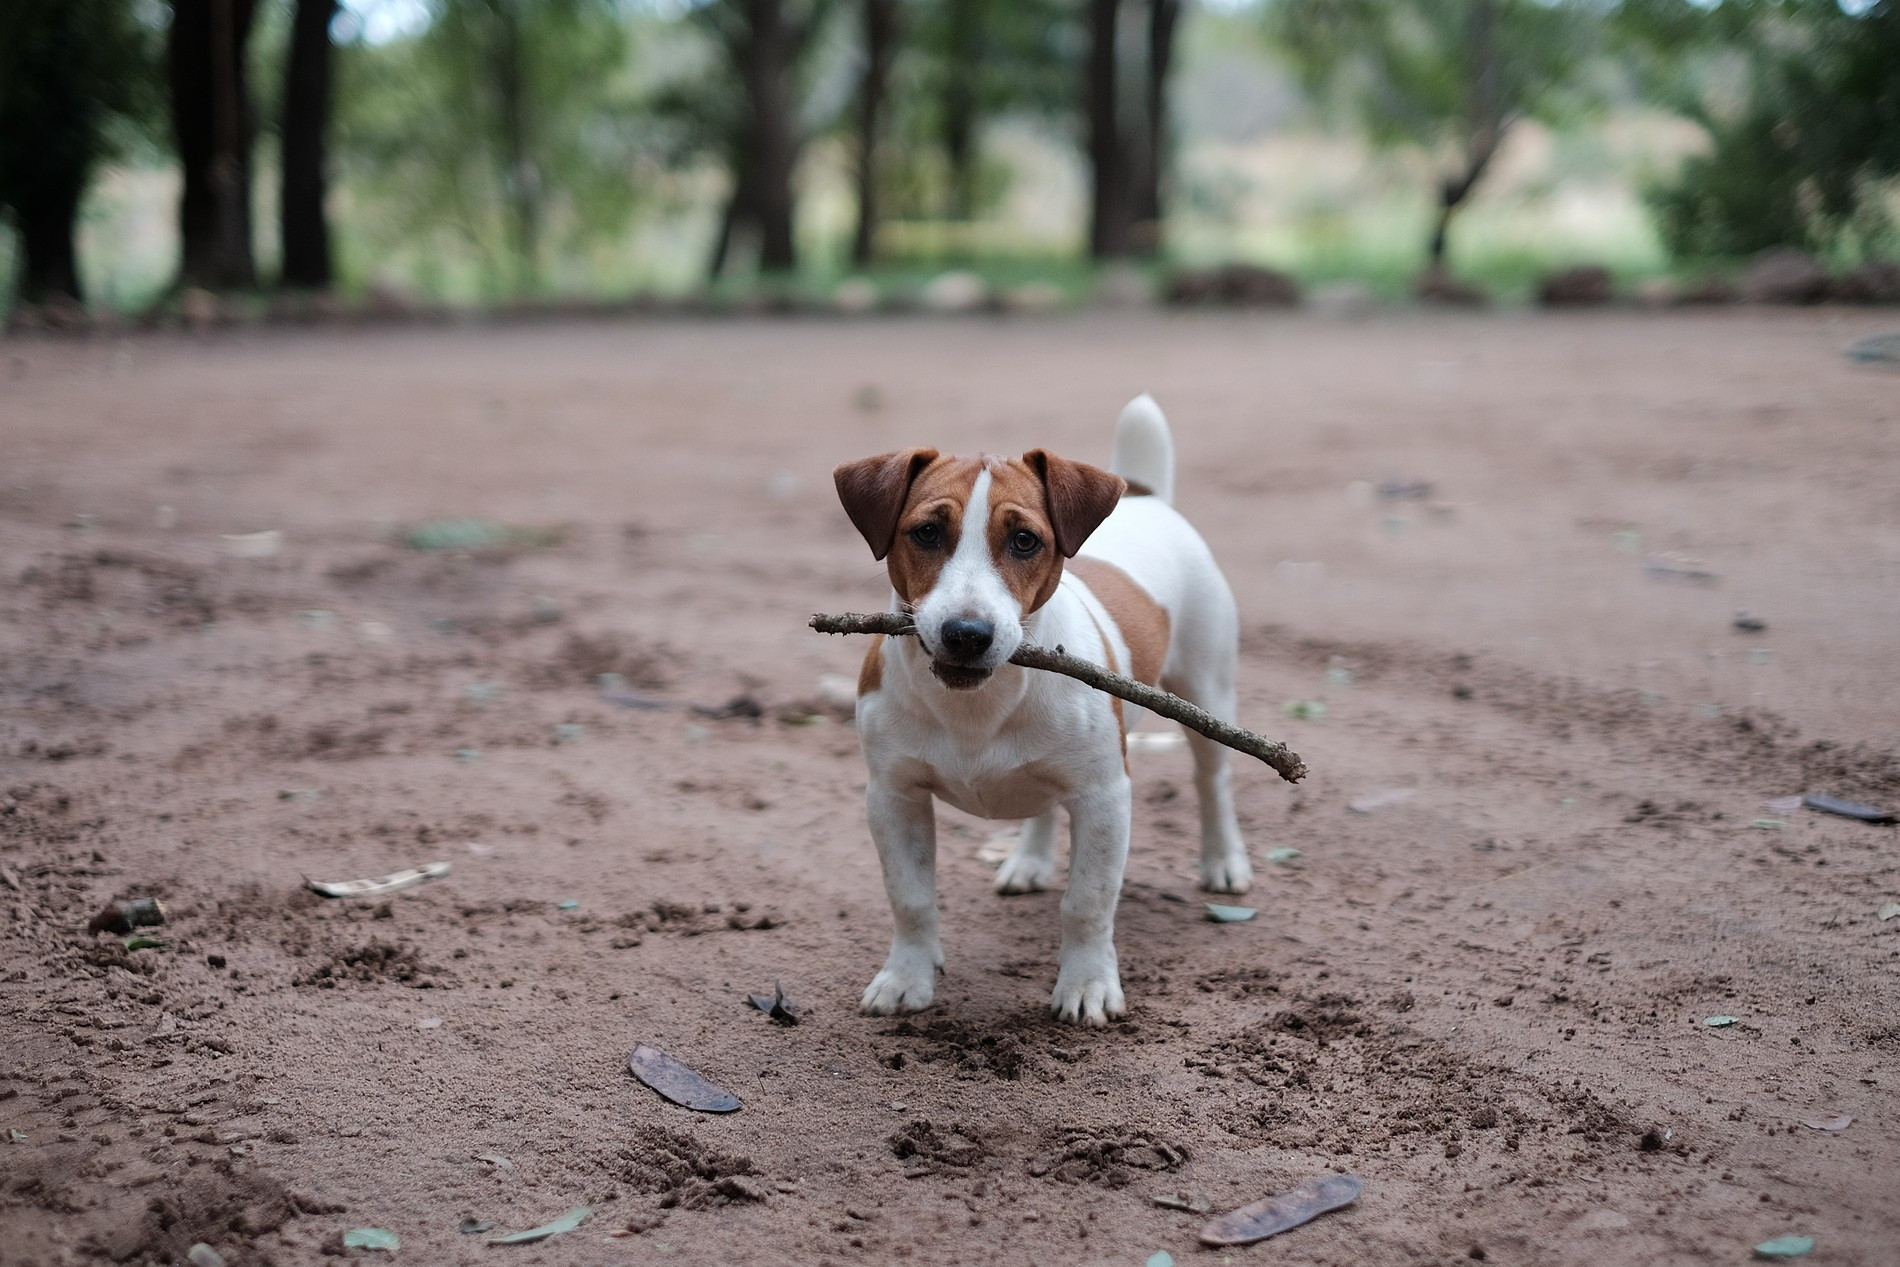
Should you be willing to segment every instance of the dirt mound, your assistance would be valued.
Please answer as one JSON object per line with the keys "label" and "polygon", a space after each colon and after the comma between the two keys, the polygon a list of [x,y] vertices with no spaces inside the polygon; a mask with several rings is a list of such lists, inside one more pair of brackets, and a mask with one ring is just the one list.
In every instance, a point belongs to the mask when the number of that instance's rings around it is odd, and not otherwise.
{"label": "dirt mound", "polygon": [[904,1019],[886,1032],[889,1036],[926,1039],[906,1057],[925,1063],[948,1062],[956,1068],[958,1077],[1016,1080],[1037,1067],[1035,1051],[1022,1033],[1009,1032],[1010,1028],[973,1024],[948,1018],[936,1018],[920,1023]]}
{"label": "dirt mound", "polygon": [[926,1118],[911,1121],[888,1138],[887,1143],[894,1156],[908,1163],[907,1177],[915,1177],[945,1169],[968,1170],[990,1155],[980,1133],[959,1123],[941,1127]]}
{"label": "dirt mound", "polygon": [[1136,1172],[1175,1172],[1192,1160],[1187,1148],[1145,1129],[1112,1126],[1108,1127],[1069,1127],[1060,1132],[1049,1149],[1028,1161],[1028,1174],[1068,1183],[1089,1183],[1112,1188],[1124,1187],[1136,1177]]}
{"label": "dirt mound", "polygon": [[764,1203],[768,1194],[751,1157],[724,1153],[685,1133],[654,1126],[637,1128],[634,1141],[614,1154],[606,1167],[635,1192],[660,1195],[659,1207],[695,1210],[738,1203]]}
{"label": "dirt mound", "polygon": [[424,989],[441,987],[445,983],[440,978],[442,970],[423,963],[418,947],[406,942],[393,943],[373,938],[360,946],[340,948],[334,951],[326,962],[295,979],[293,984],[328,989],[351,983],[364,984],[392,982]]}

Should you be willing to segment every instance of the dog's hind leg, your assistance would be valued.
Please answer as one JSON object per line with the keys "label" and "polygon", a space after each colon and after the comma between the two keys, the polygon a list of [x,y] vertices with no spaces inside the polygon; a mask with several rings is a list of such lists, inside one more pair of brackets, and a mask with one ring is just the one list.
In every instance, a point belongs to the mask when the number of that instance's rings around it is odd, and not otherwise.
{"label": "dog's hind leg", "polygon": [[867,818],[879,853],[894,924],[892,945],[883,968],[868,985],[860,1002],[861,1013],[883,1015],[926,1008],[933,1001],[936,971],[942,966],[935,878],[936,839],[933,802],[929,793],[916,788],[898,788],[874,775],[867,789]]}
{"label": "dog's hind leg", "polygon": [[1003,894],[1019,894],[1045,890],[1052,879],[1055,866],[1055,850],[1056,809],[1052,808],[1047,812],[1023,823],[1016,844],[999,868],[993,884],[997,892]]}
{"label": "dog's hind leg", "polygon": [[[1191,730],[1187,736],[1194,763],[1201,822],[1201,886],[1214,893],[1243,894],[1251,886],[1253,875],[1244,840],[1239,829],[1233,796],[1228,748]],[[1171,689],[1224,721],[1233,722],[1237,712],[1236,694],[1229,674],[1203,674],[1198,681],[1166,684]]]}

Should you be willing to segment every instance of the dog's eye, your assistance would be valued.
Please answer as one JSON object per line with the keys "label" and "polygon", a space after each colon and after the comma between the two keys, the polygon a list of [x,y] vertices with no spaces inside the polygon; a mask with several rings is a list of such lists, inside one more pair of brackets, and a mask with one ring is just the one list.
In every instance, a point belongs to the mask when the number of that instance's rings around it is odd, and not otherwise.
{"label": "dog's eye", "polygon": [[1026,529],[1015,532],[1009,539],[1009,550],[1019,558],[1030,558],[1042,548],[1042,540],[1034,533]]}
{"label": "dog's eye", "polygon": [[914,528],[909,534],[912,541],[918,546],[925,549],[935,549],[942,543],[942,531],[939,525],[932,523],[925,523]]}

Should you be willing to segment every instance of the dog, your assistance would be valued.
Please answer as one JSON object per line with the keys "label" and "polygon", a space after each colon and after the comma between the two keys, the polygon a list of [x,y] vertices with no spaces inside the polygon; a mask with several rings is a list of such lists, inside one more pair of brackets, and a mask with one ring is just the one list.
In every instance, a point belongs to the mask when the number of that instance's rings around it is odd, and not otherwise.
{"label": "dog", "polygon": [[[918,447],[841,464],[833,474],[843,508],[890,576],[893,610],[911,616],[917,636],[877,637],[864,656],[855,715],[868,768],[867,814],[895,921],[890,955],[862,995],[861,1012],[883,1015],[929,1007],[943,962],[936,904],[934,798],[981,817],[1027,820],[994,885],[1004,895],[1044,889],[1054,876],[1057,808],[1070,816],[1071,857],[1052,1012],[1065,1021],[1099,1027],[1126,1014],[1112,929],[1130,841],[1131,795],[1125,739],[1133,708],[1070,677],[1020,668],[1008,660],[1025,640],[1053,647],[1179,694],[1226,721],[1234,719],[1238,618],[1232,593],[1204,540],[1172,506],[1174,463],[1170,430],[1160,408],[1146,394],[1127,404],[1118,421],[1111,471],[1036,449],[1015,458],[961,458]],[[1226,748],[1190,733],[1200,811],[1202,887],[1220,894],[1245,892],[1253,870],[1236,820]]]}

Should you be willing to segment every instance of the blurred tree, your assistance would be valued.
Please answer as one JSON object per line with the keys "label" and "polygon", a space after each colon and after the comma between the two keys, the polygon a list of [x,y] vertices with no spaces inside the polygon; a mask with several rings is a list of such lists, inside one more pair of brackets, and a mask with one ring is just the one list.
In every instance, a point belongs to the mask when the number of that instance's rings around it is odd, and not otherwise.
{"label": "blurred tree", "polygon": [[180,282],[213,290],[255,286],[251,200],[255,116],[247,84],[246,50],[255,14],[255,0],[173,0],[168,42],[169,78],[174,129],[183,178],[180,219],[183,254]]}
{"label": "blurred tree", "polygon": [[[1674,181],[1652,192],[1665,239],[1674,251],[1689,256],[1738,256],[1781,244],[1825,249],[1857,230],[1861,246],[1895,231],[1879,183],[1900,173],[1900,2],[1881,0],[1848,13],[1836,0],[1730,0],[1712,10],[1688,0],[1627,0],[1617,14],[1619,32],[1652,60],[1647,64],[1660,95],[1706,128],[1714,145],[1709,153],[1687,159]],[[1738,97],[1711,69],[1711,55],[1746,66],[1745,91]]]}
{"label": "blurred tree", "polygon": [[759,265],[766,272],[788,272],[796,266],[792,177],[804,139],[798,115],[798,73],[814,38],[832,7],[829,0],[710,0],[690,12],[722,52],[737,90],[736,109],[707,102],[704,91],[677,99],[707,123],[725,122],[723,145],[733,179],[708,271],[715,278],[723,272],[735,233],[742,228],[756,229],[760,240]]}
{"label": "blurred tree", "polygon": [[1553,118],[1584,98],[1583,74],[1596,48],[1602,6],[1589,0],[1277,0],[1267,9],[1269,28],[1308,90],[1355,115],[1375,144],[1411,146],[1449,159],[1449,168],[1438,185],[1438,209],[1428,247],[1429,270],[1444,271],[1451,220],[1476,187],[1513,125],[1524,117]]}
{"label": "blurred tree", "polygon": [[1160,244],[1167,145],[1167,96],[1175,36],[1182,9],[1181,0],[1147,0],[1146,38],[1139,52],[1139,96],[1124,88],[1124,63],[1132,61],[1122,35],[1122,0],[1087,0],[1088,51],[1083,79],[1087,144],[1092,180],[1090,252],[1097,260],[1156,250]]}
{"label": "blurred tree", "polygon": [[0,208],[12,220],[20,244],[19,293],[22,300],[36,304],[57,297],[82,299],[73,238],[79,206],[95,166],[111,152],[113,119],[138,116],[150,104],[149,77],[153,64],[147,33],[136,23],[129,0],[6,0],[0,7]]}
{"label": "blurred tree", "polygon": [[333,51],[330,30],[338,9],[337,0],[296,0],[285,72],[281,129],[282,175],[280,222],[282,254],[281,281],[286,286],[328,290],[333,280],[329,226],[325,209],[327,190],[327,143],[330,120]]}
{"label": "blurred tree", "polygon": [[337,147],[340,160],[363,172],[369,192],[388,214],[384,222],[365,228],[391,246],[446,231],[478,252],[484,291],[526,293],[540,288],[552,253],[548,238],[558,231],[574,246],[619,230],[633,206],[639,150],[635,103],[625,84],[629,37],[614,0],[435,0],[430,23],[419,36],[377,47],[352,44],[341,66]]}
{"label": "blurred tree", "polygon": [[864,63],[858,93],[856,193],[859,206],[851,255],[853,266],[862,267],[873,262],[878,214],[878,149],[892,62],[900,35],[898,0],[861,0]]}

